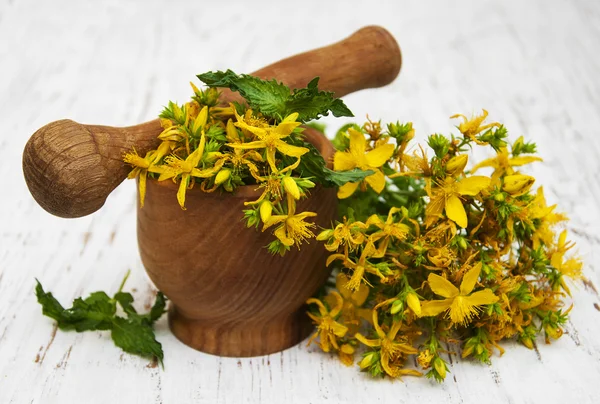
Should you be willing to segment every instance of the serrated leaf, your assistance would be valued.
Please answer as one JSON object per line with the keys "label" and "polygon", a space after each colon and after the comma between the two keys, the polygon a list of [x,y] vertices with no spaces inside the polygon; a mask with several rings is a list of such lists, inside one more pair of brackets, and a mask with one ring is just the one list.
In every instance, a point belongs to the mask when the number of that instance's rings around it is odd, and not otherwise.
{"label": "serrated leaf", "polygon": [[109,297],[103,292],[92,293],[89,297],[84,300],[80,298],[75,299],[73,303],[73,307],[66,309],[56,300],[50,292],[46,293],[43,289],[42,285],[37,280],[36,291],[37,301],[42,305],[42,313],[56,321],[59,328],[63,330],[73,330],[80,332],[90,330],[106,330],[111,328],[111,317],[115,314],[116,307]]}
{"label": "serrated leaf", "polygon": [[115,344],[126,352],[151,359],[156,357],[162,366],[164,355],[161,344],[155,338],[154,333],[151,327],[134,321],[124,319],[120,317],[115,317],[111,334],[111,336]]}
{"label": "serrated leaf", "polygon": [[196,76],[209,87],[225,87],[238,92],[247,102],[251,108],[261,112],[264,116],[280,121],[288,115],[295,112],[299,113],[297,121],[304,122],[328,115],[330,111],[335,117],[346,116],[353,116],[351,112],[341,100],[335,98],[332,92],[318,91],[318,76],[308,83],[307,87],[302,89],[295,89],[292,93],[287,86],[274,80],[265,80],[249,75],[238,75],[230,70],[225,71],[209,72]]}
{"label": "serrated leaf", "polygon": [[333,183],[337,186],[341,186],[349,182],[357,182],[361,181],[365,178],[375,173],[373,170],[363,170],[356,168],[352,170],[344,171],[335,171],[328,169],[326,166],[323,170],[325,174],[327,180]]}
{"label": "serrated leaf", "polygon": [[[165,312],[166,298],[161,292],[157,293],[154,305],[148,314],[138,314],[133,305],[133,297],[130,293],[118,292],[112,299],[104,292],[94,292],[84,299],[80,298],[75,299],[71,308],[65,309],[50,292],[46,293],[38,280],[35,289],[38,302],[42,305],[43,314],[55,320],[59,328],[63,330],[74,330],[78,332],[97,330],[111,330],[111,334],[115,344],[127,352],[150,358],[156,357],[162,364],[163,358],[162,346],[156,341],[152,327],[153,323]],[[126,319],[116,315],[116,306],[118,302],[127,315]]]}
{"label": "serrated leaf", "polygon": [[51,292],[45,292],[40,282],[36,278],[36,286],[35,290],[37,299],[39,304],[42,305],[42,311],[43,315],[47,316],[59,322],[65,321],[64,316],[65,309],[64,308],[53,295]]}

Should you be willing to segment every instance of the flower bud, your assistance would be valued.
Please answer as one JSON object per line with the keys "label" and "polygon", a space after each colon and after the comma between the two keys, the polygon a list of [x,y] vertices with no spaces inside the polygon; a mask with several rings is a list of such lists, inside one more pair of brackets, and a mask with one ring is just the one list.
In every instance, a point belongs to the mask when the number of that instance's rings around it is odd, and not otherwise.
{"label": "flower bud", "polygon": [[192,129],[193,132],[197,134],[198,130],[203,129],[207,122],[208,116],[208,107],[204,106],[198,114],[194,122],[194,125]]}
{"label": "flower bud", "polygon": [[436,357],[434,361],[433,365],[436,371],[440,376],[443,380],[445,378],[446,374],[446,366],[444,362],[440,357]]}
{"label": "flower bud", "polygon": [[412,311],[418,316],[422,315],[421,314],[421,306],[420,301],[416,294],[411,292],[407,296],[406,300],[407,304]]}
{"label": "flower bud", "polygon": [[340,351],[346,354],[353,354],[355,351],[354,347],[348,344],[344,344],[340,347]]}
{"label": "flower bud", "polygon": [[327,240],[333,236],[334,232],[335,231],[331,229],[327,229],[318,234],[316,238],[319,241],[323,241]]}
{"label": "flower bud", "polygon": [[260,216],[263,223],[267,222],[271,217],[273,208],[272,203],[268,200],[264,200],[260,205]]}
{"label": "flower bud", "polygon": [[460,174],[464,169],[468,161],[468,155],[462,154],[463,155],[458,155],[450,159],[446,164],[446,172],[452,175],[456,174]]}
{"label": "flower bud", "polygon": [[494,195],[494,200],[498,202],[503,202],[505,199],[505,195],[502,193],[498,193]]}
{"label": "flower bud", "polygon": [[228,141],[233,142],[239,141],[239,135],[237,130],[231,119],[229,119],[226,126],[226,136],[228,140]]}
{"label": "flower bud", "polygon": [[404,306],[402,301],[400,300],[396,300],[392,303],[390,311],[391,314],[396,314],[402,310]]}
{"label": "flower bud", "polygon": [[530,349],[532,349],[534,348],[532,339],[528,337],[527,337],[519,339],[519,340],[523,345]]}
{"label": "flower bud", "polygon": [[300,199],[300,191],[297,184],[293,178],[288,176],[286,176],[283,180],[283,184],[285,191],[295,199],[297,200]]}
{"label": "flower bud", "polygon": [[315,183],[305,178],[296,178],[295,180],[298,186],[299,186],[305,189],[313,188],[315,185]]}
{"label": "flower bud", "polygon": [[376,352],[369,352],[363,356],[363,359],[359,362],[359,366],[361,369],[365,369],[369,367],[373,364],[378,360],[378,357]]}
{"label": "flower bud", "polygon": [[221,169],[217,174],[215,178],[215,185],[219,185],[223,183],[229,179],[231,175],[231,170],[227,169]]}
{"label": "flower bud", "polygon": [[514,196],[518,196],[524,194],[530,189],[536,179],[528,175],[516,174],[514,175],[506,176],[504,179],[504,184],[502,189],[506,192]]}

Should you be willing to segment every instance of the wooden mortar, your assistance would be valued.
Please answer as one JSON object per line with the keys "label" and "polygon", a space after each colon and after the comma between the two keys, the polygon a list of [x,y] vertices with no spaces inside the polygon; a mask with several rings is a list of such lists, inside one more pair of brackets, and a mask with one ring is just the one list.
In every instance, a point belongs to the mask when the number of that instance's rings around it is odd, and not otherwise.
{"label": "wooden mortar", "polygon": [[[248,229],[242,221],[244,202],[256,200],[262,192],[254,185],[241,186],[233,193],[206,193],[195,187],[186,193],[186,211],[182,210],[176,202],[177,185],[170,180],[158,182],[149,178],[144,208],[138,208],[138,241],[142,261],[152,281],[171,301],[169,324],[176,337],[186,344],[201,351],[217,355],[242,357],[264,355],[280,351],[296,344],[305,338],[313,328],[305,311],[304,302],[323,285],[330,272],[325,266],[326,252],[322,244],[313,239],[309,244],[303,244],[300,251],[294,247],[284,257],[271,255],[265,247],[274,237],[269,229],[263,233],[253,228]],[[336,216],[337,206],[336,189],[317,186],[307,199],[298,202],[298,213],[306,210],[318,213],[315,223],[319,226],[329,227]],[[335,152],[331,142],[318,131],[306,129],[306,137],[329,162]]]}

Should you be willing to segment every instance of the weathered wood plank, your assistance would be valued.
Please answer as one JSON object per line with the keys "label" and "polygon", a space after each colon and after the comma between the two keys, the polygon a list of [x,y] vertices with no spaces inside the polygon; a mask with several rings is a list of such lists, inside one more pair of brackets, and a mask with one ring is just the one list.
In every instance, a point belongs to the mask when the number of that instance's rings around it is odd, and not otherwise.
{"label": "weathered wood plank", "polygon": [[[169,7],[152,2],[103,2],[93,6],[76,1],[35,2],[31,0],[8,0],[0,3],[0,107],[3,129],[0,139],[0,175],[5,185],[0,196],[0,403],[30,403],[111,402],[290,403],[417,402],[424,403],[455,402],[527,403],[544,402],[596,402],[600,394],[600,294],[600,210],[597,202],[600,198],[600,91],[599,72],[600,4],[596,1],[520,1],[392,2],[375,5],[364,2],[331,3],[311,1],[274,7],[266,2],[198,4],[183,3]],[[68,221],[49,216],[32,201],[20,173],[20,155],[28,136],[45,123],[67,117],[86,123],[126,125],[153,118],[168,99],[183,101],[190,95],[187,81],[206,69],[229,68],[248,72],[282,57],[340,39],[364,24],[383,24],[398,38],[405,58],[401,78],[386,89],[364,91],[346,98],[358,118],[413,120],[421,140],[429,133],[451,130],[450,114],[488,109],[492,117],[505,123],[515,138],[523,134],[537,142],[545,163],[530,166],[533,173],[545,187],[550,203],[557,203],[572,219],[567,228],[579,246],[589,283],[573,289],[574,307],[565,337],[549,346],[539,340],[536,352],[508,343],[506,354],[489,367],[453,359],[448,382],[439,386],[425,379],[406,378],[405,383],[373,380],[304,344],[278,354],[248,359],[220,358],[196,352],[179,343],[168,330],[165,318],[158,325],[158,336],[166,352],[166,371],[115,349],[107,333],[58,333],[50,320],[42,316],[32,293],[36,276],[63,301],[96,290],[114,291],[128,268],[133,269],[129,283],[141,308],[152,294],[139,259],[135,235],[135,191],[132,182],[119,187],[95,216]],[[327,119],[332,130],[344,123]]]}

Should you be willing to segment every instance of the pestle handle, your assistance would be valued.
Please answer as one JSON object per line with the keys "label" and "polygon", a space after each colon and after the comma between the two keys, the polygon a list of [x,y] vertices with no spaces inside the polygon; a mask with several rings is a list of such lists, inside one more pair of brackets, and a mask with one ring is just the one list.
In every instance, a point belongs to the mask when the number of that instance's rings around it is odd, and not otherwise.
{"label": "pestle handle", "polygon": [[[23,169],[26,182],[33,197],[46,211],[60,217],[73,218],[91,214],[103,206],[107,197],[126,177],[131,168],[122,161],[123,154],[133,148],[142,156],[160,144],[157,138],[162,130],[158,119],[138,125],[118,128],[106,126],[80,124],[71,120],[59,120],[46,125],[32,135],[25,147],[23,155]],[[256,71],[253,75],[266,79],[275,78],[293,89],[305,87],[312,78],[320,76],[319,89],[335,92],[337,98],[362,89],[380,87],[392,82],[398,74],[401,66],[401,54],[397,43],[388,31],[381,27],[369,26],[361,29],[340,42],[293,56]],[[224,98],[228,100],[239,99],[239,95],[224,91]]]}

